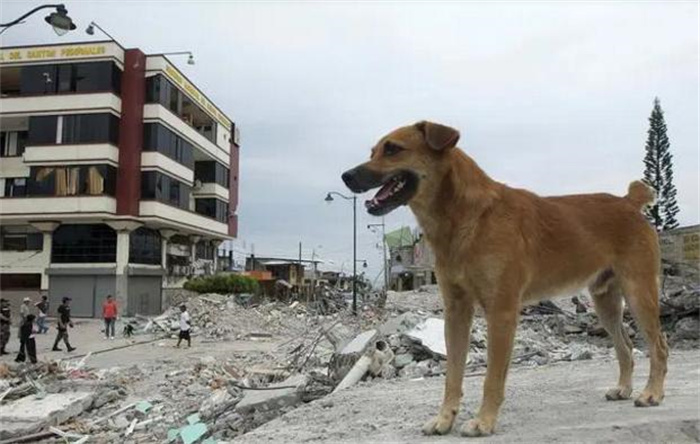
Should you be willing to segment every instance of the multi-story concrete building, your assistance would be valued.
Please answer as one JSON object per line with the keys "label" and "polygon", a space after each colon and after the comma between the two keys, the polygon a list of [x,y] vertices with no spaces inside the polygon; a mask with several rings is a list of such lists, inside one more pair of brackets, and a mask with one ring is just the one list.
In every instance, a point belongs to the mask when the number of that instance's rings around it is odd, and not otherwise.
{"label": "multi-story concrete building", "polygon": [[217,245],[237,234],[239,134],[235,124],[199,89],[163,55],[147,55],[138,49],[125,49],[113,41],[34,47],[4,47],[0,51],[0,290],[6,296],[38,296],[40,290],[48,293],[54,309],[64,295],[72,297],[75,316],[99,316],[102,298],[113,293],[126,314],[160,312],[163,288],[179,287],[187,276],[215,271]]}

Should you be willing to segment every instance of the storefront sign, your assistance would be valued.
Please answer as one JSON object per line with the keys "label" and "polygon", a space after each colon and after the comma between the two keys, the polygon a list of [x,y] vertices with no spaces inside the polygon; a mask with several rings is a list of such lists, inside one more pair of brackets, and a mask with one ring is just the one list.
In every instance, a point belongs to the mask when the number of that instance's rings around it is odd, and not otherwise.
{"label": "storefront sign", "polygon": [[0,62],[15,62],[57,59],[76,58],[84,58],[106,55],[106,46],[102,45],[79,45],[81,46],[48,47],[38,48],[36,47],[30,48],[8,49],[0,51]]}
{"label": "storefront sign", "polygon": [[219,122],[228,131],[231,127],[231,123],[224,114],[219,111],[212,103],[208,101],[204,95],[199,92],[199,90],[180,74],[175,68],[170,65],[166,65],[165,72],[169,79],[172,81],[190,96],[194,100],[207,112]]}

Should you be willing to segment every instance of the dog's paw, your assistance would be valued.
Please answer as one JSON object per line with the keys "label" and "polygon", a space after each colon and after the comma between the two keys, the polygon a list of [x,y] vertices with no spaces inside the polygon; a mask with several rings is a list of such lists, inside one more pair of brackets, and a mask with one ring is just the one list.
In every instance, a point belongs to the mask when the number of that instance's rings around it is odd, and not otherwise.
{"label": "dog's paw", "polygon": [[659,394],[646,389],[634,400],[635,406],[639,407],[643,407],[658,406],[661,402],[664,396],[663,393]]}
{"label": "dog's paw", "polygon": [[485,421],[478,418],[469,420],[462,428],[461,431],[461,436],[473,437],[488,436],[493,434],[495,424],[493,422]]}
{"label": "dog's paw", "polygon": [[605,395],[606,400],[612,401],[625,400],[629,399],[631,397],[632,389],[631,385],[626,387],[618,387],[608,390]]}
{"label": "dog's paw", "polygon": [[445,413],[441,412],[433,418],[424,424],[422,430],[423,434],[428,435],[443,435],[449,432],[453,425],[455,419],[456,413]]}

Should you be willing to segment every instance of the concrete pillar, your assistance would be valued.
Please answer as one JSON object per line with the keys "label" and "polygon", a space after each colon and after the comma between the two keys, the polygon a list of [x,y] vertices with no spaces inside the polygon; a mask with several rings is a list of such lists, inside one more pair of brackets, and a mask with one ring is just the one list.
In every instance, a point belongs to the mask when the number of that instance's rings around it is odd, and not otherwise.
{"label": "concrete pillar", "polygon": [[129,314],[128,299],[128,269],[130,238],[130,233],[141,226],[142,224],[138,222],[128,221],[115,221],[106,223],[117,232],[116,270],[115,277],[115,292],[114,296],[121,313]]}
{"label": "concrete pillar", "polygon": [[[170,240],[177,232],[174,230],[167,229],[163,229],[159,231],[161,236],[162,260],[163,274],[162,285],[162,289],[167,287],[168,272],[167,265],[168,247]],[[162,300],[165,304],[166,299],[164,296]]]}
{"label": "concrete pillar", "polygon": [[191,243],[190,260],[191,266],[194,266],[196,259],[196,247],[197,243],[201,240],[201,236],[192,236],[190,237]]}
{"label": "concrete pillar", "polygon": [[61,223],[55,222],[35,222],[30,224],[38,230],[42,232],[43,236],[43,241],[42,250],[40,254],[43,267],[41,277],[41,288],[42,292],[47,292],[49,288],[49,277],[47,271],[51,263],[53,232]]}
{"label": "concrete pillar", "polygon": [[223,240],[219,239],[215,239],[210,241],[214,249],[213,268],[213,269],[215,275],[218,271],[218,250],[219,246],[223,243]]}

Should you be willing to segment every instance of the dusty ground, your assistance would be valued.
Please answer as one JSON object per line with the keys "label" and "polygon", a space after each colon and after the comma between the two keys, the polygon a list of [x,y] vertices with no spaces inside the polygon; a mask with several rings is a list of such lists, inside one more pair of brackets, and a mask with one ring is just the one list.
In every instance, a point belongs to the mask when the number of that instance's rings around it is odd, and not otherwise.
{"label": "dusty ground", "polygon": [[[535,368],[516,368],[510,373],[506,397],[497,434],[487,439],[476,439],[483,442],[699,442],[700,398],[700,351],[672,351],[668,373],[666,398],[662,406],[644,409],[634,407],[632,401],[610,402],[605,400],[603,394],[616,381],[617,363],[612,360],[597,360],[559,363]],[[444,377],[414,381],[390,380],[363,384],[301,407],[235,440],[241,443],[278,442],[396,442],[408,443],[427,442],[463,442],[470,439],[459,436],[458,429],[478,407],[483,376],[464,378],[465,400],[455,428],[450,435],[439,437],[425,437],[420,434],[420,426],[436,413],[441,399]],[[648,372],[648,358],[638,360],[635,370],[635,394],[644,386]]]}
{"label": "dusty ground", "polygon": [[[123,338],[120,331],[122,324],[118,324],[117,337],[113,340],[104,339],[102,331],[103,321],[82,319],[74,323],[75,327],[69,331],[71,345],[77,349],[71,353],[65,351],[65,345],[61,342],[59,346],[64,349],[61,353],[51,351],[56,334],[56,330],[52,321],[48,334],[36,335],[37,347],[37,356],[40,361],[50,359],[56,360],[79,359],[89,352],[94,353],[87,362],[90,367],[101,368],[139,364],[171,363],[176,360],[195,360],[205,356],[227,357],[234,353],[263,353],[272,349],[275,343],[271,341],[230,341],[213,343],[198,337],[193,337],[191,348],[183,347],[179,349],[175,348],[176,339],[165,339],[153,340],[153,336],[147,334],[132,336],[132,340]],[[17,336],[17,327],[13,326],[11,338],[7,348],[11,355],[0,356],[0,362],[13,362],[20,345]]]}

